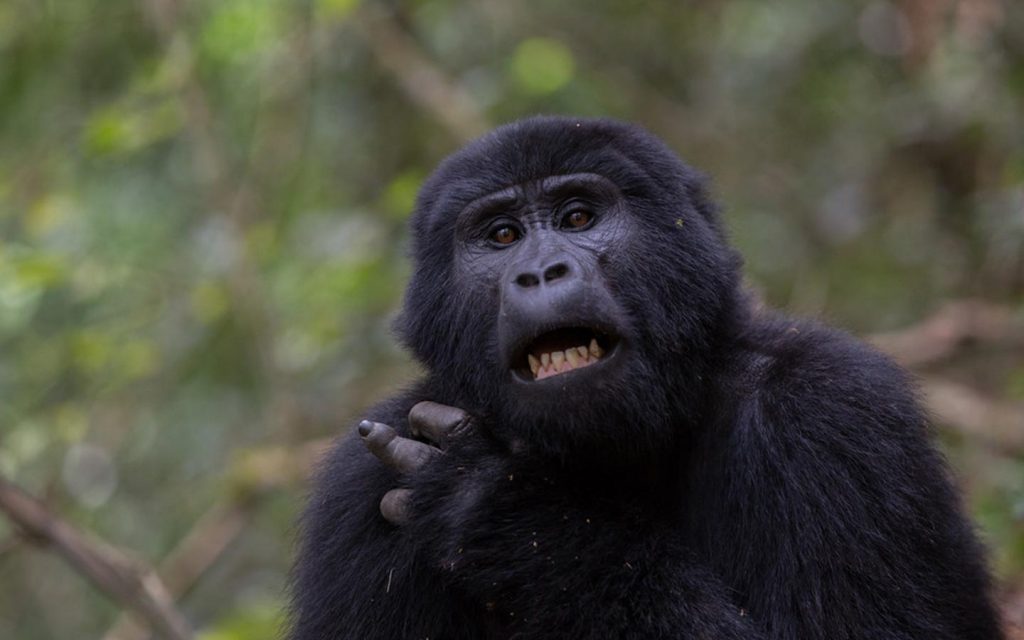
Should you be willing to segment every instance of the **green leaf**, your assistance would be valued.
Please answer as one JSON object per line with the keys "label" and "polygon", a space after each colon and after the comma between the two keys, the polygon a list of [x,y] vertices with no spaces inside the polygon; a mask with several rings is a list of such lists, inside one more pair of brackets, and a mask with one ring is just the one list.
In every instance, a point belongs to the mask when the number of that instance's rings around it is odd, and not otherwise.
{"label": "green leaf", "polygon": [[513,76],[517,84],[528,93],[540,95],[552,93],[560,89],[572,80],[575,68],[574,58],[570,50],[563,43],[547,38],[531,38],[520,43],[513,54],[512,63]]}
{"label": "green leaf", "polygon": [[275,640],[280,637],[280,633],[284,623],[284,618],[281,608],[271,603],[248,606],[233,612],[221,620],[211,628],[198,634],[197,640]]}

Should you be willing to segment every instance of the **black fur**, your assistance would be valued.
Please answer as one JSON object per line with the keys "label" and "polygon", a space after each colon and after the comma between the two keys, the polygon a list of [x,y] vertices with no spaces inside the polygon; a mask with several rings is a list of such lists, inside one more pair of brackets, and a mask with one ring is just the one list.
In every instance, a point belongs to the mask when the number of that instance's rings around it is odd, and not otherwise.
{"label": "black fur", "polygon": [[[354,638],[539,638],[990,639],[999,637],[982,556],[905,374],[883,356],[843,333],[778,315],[754,312],[739,290],[739,265],[700,177],[650,134],[630,125],[604,120],[533,118],[500,128],[447,159],[423,187],[412,224],[416,267],[399,324],[401,337],[428,371],[417,387],[372,409],[367,416],[408,435],[407,412],[420,399],[458,406],[479,417],[478,436],[463,439],[414,477],[399,477],[369,454],[354,433],[343,439],[321,468],[303,523],[304,536],[294,578],[292,639],[299,640]],[[630,233],[600,256],[603,277],[629,318],[625,333],[640,353],[628,361],[629,375],[565,401],[564,410],[550,411],[511,395],[497,356],[495,284],[465,277],[453,228],[455,216],[470,200],[512,185],[580,171],[602,175],[620,187],[628,208]],[[398,485],[414,489],[413,520],[402,528],[386,523],[377,509],[382,494]]]}

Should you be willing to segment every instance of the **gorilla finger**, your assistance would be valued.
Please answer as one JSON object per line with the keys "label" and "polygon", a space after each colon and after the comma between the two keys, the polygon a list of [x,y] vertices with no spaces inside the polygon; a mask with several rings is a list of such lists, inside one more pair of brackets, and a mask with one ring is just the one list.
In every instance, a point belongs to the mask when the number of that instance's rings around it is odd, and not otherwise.
{"label": "gorilla finger", "polygon": [[364,420],[358,426],[359,433],[367,447],[377,458],[387,465],[403,473],[410,473],[420,468],[436,455],[440,454],[439,450],[427,444],[398,436],[392,427],[385,424]]}
{"label": "gorilla finger", "polygon": [[380,501],[380,512],[385,519],[395,525],[404,525],[408,523],[410,519],[410,500],[412,492],[410,489],[394,489],[387,492]]}
{"label": "gorilla finger", "polygon": [[462,409],[429,401],[422,401],[413,406],[409,414],[409,424],[414,434],[421,434],[443,447],[447,440],[467,432],[472,428],[472,417]]}

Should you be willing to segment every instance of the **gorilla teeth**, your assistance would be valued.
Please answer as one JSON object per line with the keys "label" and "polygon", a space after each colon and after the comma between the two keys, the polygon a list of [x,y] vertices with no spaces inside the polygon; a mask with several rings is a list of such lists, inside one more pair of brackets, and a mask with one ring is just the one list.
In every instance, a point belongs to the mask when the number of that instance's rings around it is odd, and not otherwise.
{"label": "gorilla teeth", "polygon": [[568,362],[571,368],[577,368],[581,365],[581,360],[577,350],[574,348],[565,350],[564,355],[565,358]]}
{"label": "gorilla teeth", "polygon": [[539,380],[556,375],[585,367],[595,363],[605,352],[597,345],[596,340],[592,340],[589,350],[586,346],[571,347],[562,351],[555,351],[540,354],[539,358],[531,353],[527,355],[528,364],[535,380]]}

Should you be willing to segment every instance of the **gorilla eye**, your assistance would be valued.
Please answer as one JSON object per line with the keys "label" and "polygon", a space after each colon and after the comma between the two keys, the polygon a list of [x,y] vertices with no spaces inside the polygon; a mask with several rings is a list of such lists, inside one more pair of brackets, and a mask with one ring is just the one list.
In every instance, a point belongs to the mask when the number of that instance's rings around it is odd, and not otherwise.
{"label": "gorilla eye", "polygon": [[586,210],[578,209],[571,212],[563,218],[562,225],[563,228],[574,228],[578,229],[587,226],[593,218],[593,214]]}
{"label": "gorilla eye", "polygon": [[519,239],[519,232],[513,227],[508,225],[504,225],[492,231],[490,235],[490,239],[498,244],[507,245],[511,244]]}

